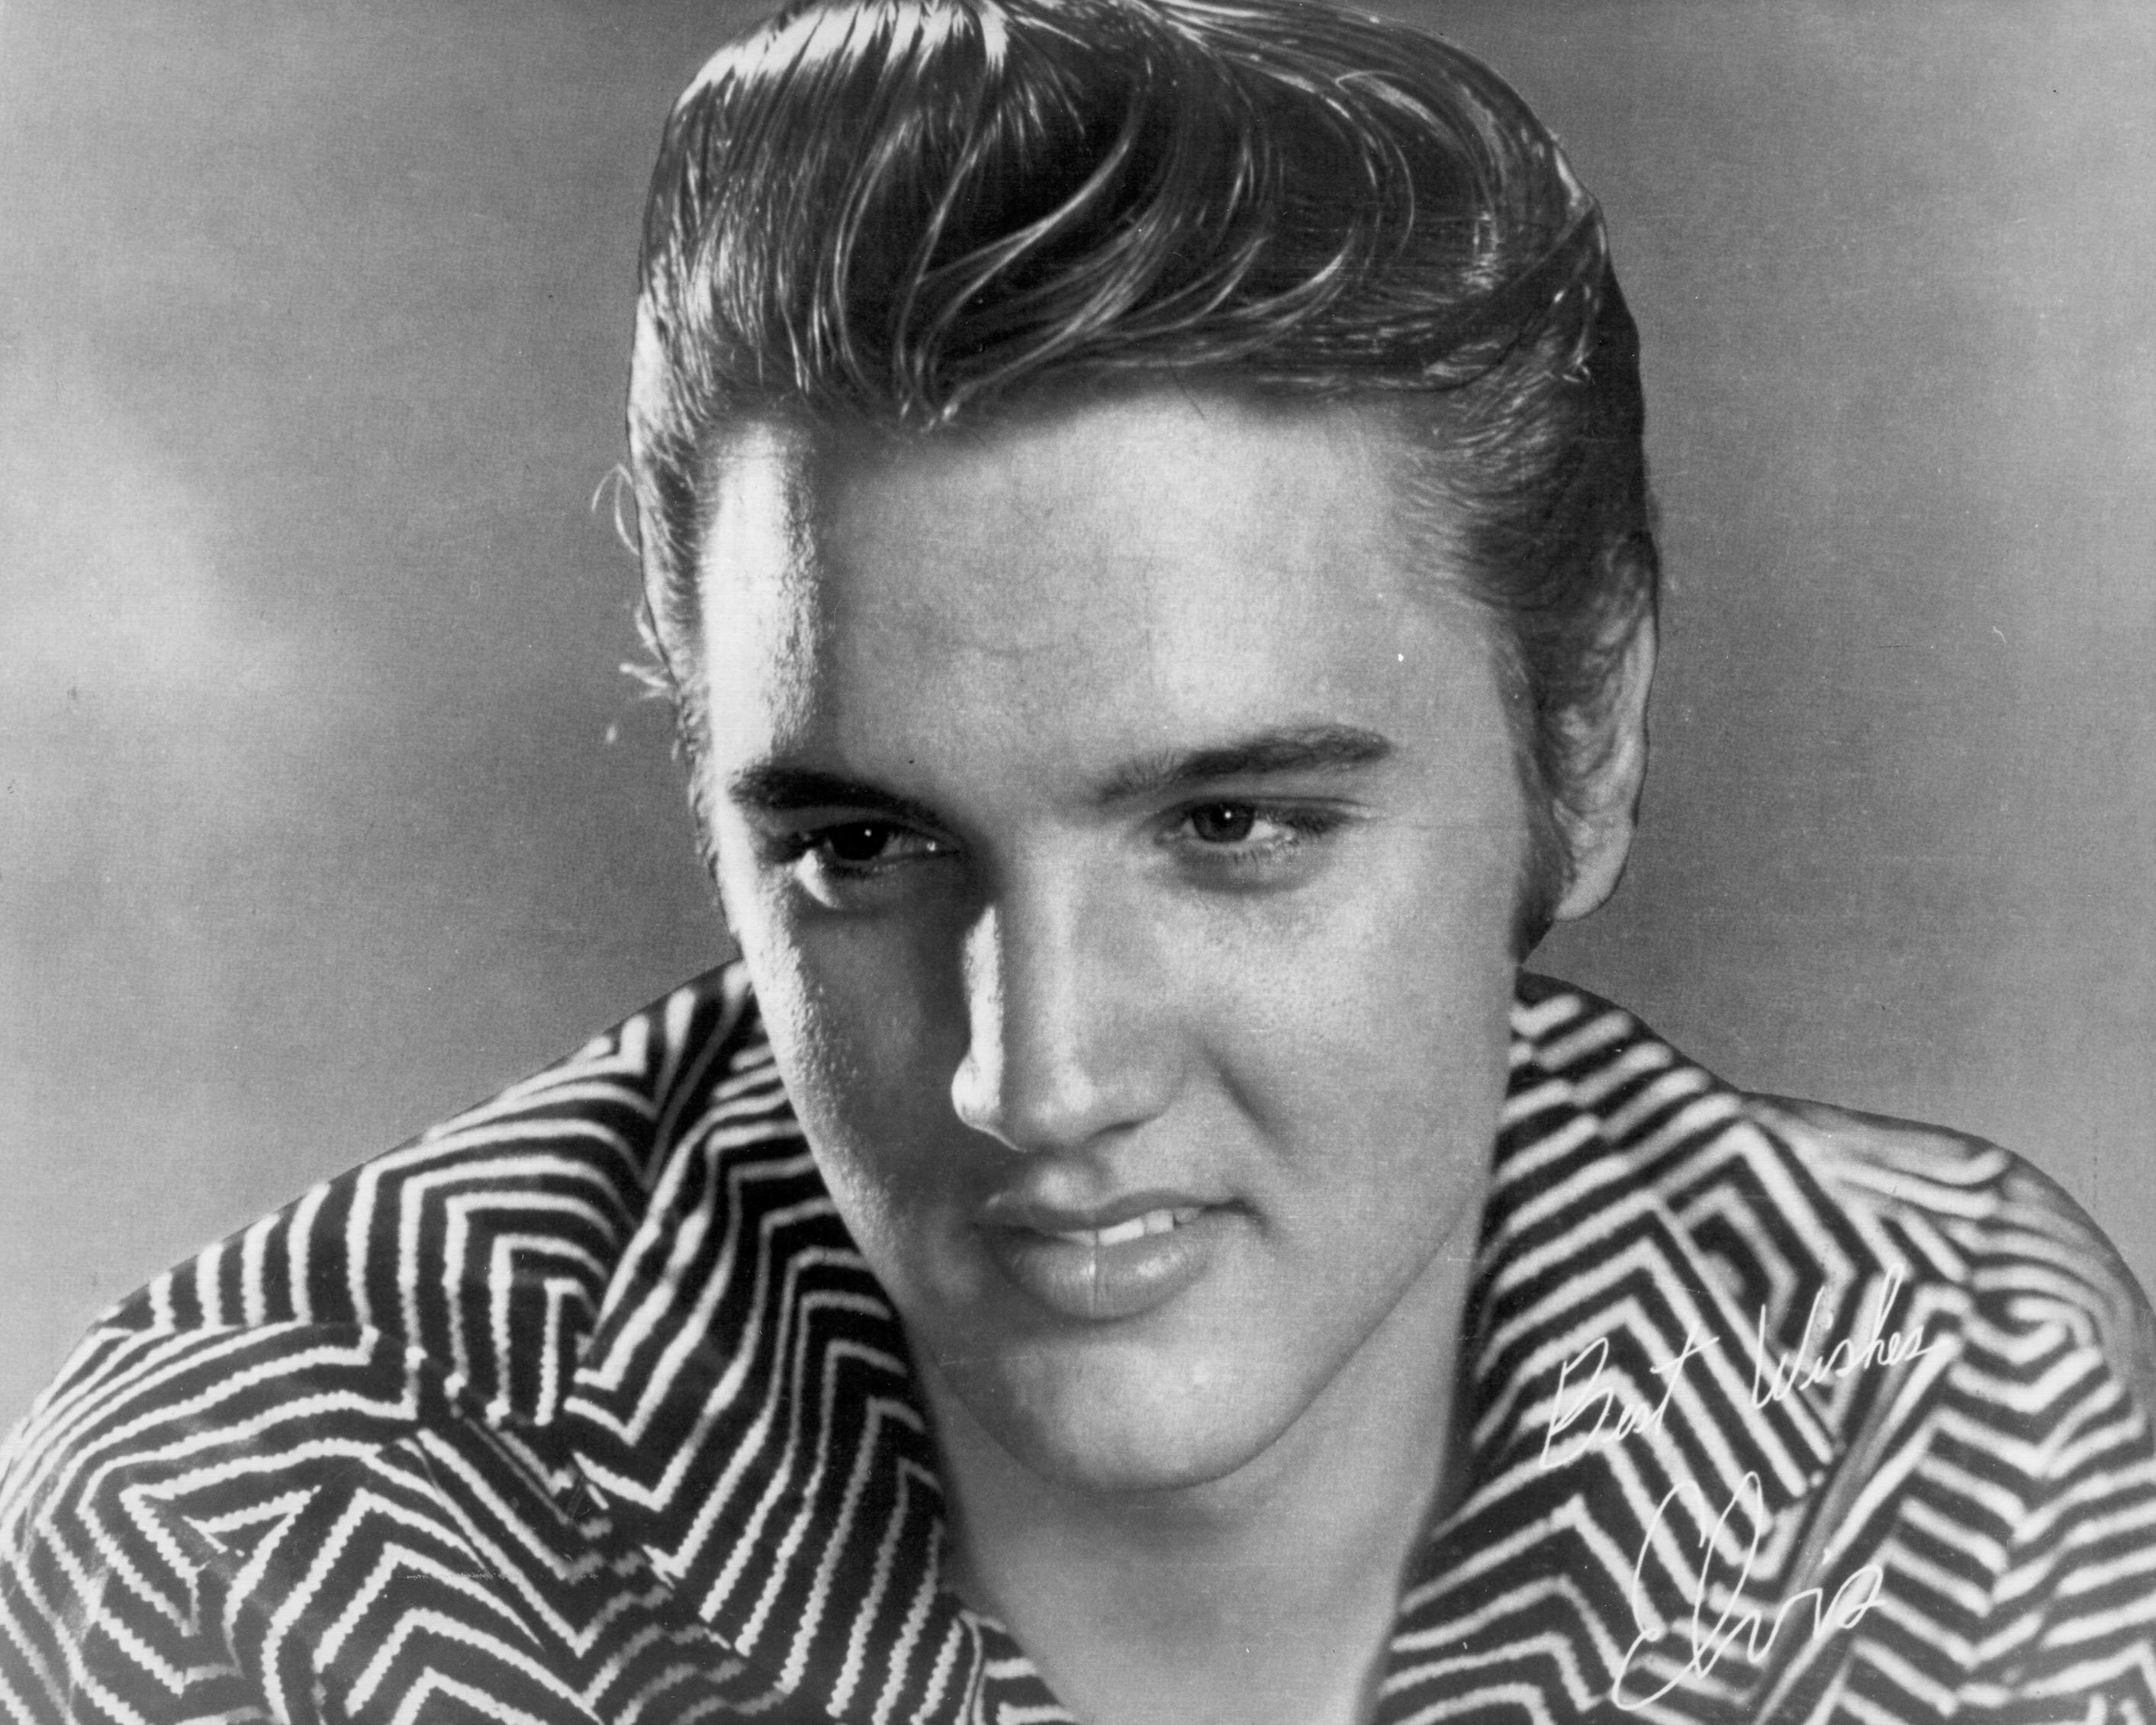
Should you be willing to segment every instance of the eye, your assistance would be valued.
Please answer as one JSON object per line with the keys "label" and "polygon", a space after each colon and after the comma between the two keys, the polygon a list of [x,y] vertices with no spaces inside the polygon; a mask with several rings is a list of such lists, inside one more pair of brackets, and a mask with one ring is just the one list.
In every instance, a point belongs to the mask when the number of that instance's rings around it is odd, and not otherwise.
{"label": "eye", "polygon": [[895,819],[851,819],[804,828],[777,838],[767,853],[772,861],[791,873],[813,898],[834,909],[863,907],[891,901],[892,895],[906,890],[916,866],[952,855],[955,848],[949,841]]}
{"label": "eye", "polygon": [[1249,804],[1219,803],[1192,809],[1187,816],[1193,835],[1207,845],[1240,845],[1248,843],[1257,824],[1257,811]]}
{"label": "eye", "polygon": [[875,874],[906,861],[945,855],[951,848],[947,842],[896,821],[871,819],[837,822],[801,833],[794,840],[795,854],[821,867],[841,874]]}
{"label": "eye", "polygon": [[888,823],[863,821],[825,828],[814,835],[814,841],[834,860],[848,866],[862,866],[880,860],[899,835],[900,829]]}
{"label": "eye", "polygon": [[1315,858],[1314,847],[1351,819],[1345,810],[1321,805],[1269,803],[1235,800],[1188,804],[1175,815],[1171,840],[1179,844],[1188,865],[1213,877],[1253,886],[1299,875]]}

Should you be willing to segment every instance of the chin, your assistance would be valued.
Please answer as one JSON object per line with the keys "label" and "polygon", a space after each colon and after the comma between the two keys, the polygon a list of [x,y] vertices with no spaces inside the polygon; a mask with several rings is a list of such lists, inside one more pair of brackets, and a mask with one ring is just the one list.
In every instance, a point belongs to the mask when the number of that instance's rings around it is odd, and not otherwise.
{"label": "chin", "polygon": [[1213,1356],[1186,1361],[1096,1341],[1071,1353],[1064,1348],[1034,1348],[988,1372],[953,1373],[952,1385],[977,1423],[1018,1462],[1040,1480],[1070,1491],[1121,1497],[1201,1487],[1235,1474],[1264,1453],[1291,1423],[1297,1409],[1272,1404],[1291,1399],[1265,1393],[1262,1382]]}

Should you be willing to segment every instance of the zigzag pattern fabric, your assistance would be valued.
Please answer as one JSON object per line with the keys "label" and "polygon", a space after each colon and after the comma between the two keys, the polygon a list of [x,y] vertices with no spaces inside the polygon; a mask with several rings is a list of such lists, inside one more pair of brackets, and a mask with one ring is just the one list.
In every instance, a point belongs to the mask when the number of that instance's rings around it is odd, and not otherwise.
{"label": "zigzag pattern fabric", "polygon": [[[167,1272],[100,1324],[9,1441],[0,1493],[0,1714],[18,1722],[660,1724],[752,1718],[783,1725],[1040,1725],[1068,1717],[1009,1634],[939,1584],[942,1494],[901,1324],[839,1219],[796,1123],[741,972],[728,968],[690,985],[551,1069]],[[2156,1475],[2148,1308],[2107,1247],[2066,1199],[2005,1151],[1947,1133],[1741,1095],[1591,996],[1526,977],[1462,1358],[1471,1416],[1466,1493],[1422,1545],[1403,1589],[1378,1708],[1380,1725],[1447,1721],[2133,1722],[2156,1722]]]}

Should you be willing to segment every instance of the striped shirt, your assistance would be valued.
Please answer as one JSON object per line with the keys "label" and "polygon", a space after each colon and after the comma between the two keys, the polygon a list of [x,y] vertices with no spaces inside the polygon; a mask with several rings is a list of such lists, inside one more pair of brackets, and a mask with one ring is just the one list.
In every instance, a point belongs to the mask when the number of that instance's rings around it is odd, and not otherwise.
{"label": "striped shirt", "polygon": [[[0,1491],[0,1715],[22,1722],[775,1722],[1014,1725],[1067,1718],[1011,1636],[939,1584],[942,1500],[932,1444],[896,1315],[839,1222],[788,1101],[742,973],[729,968],[689,985],[554,1066],[164,1274],[98,1325],[10,1440]],[[1612,1006],[1525,977],[1462,1348],[1470,1481],[1409,1561],[1377,1708],[1382,1725],[1431,1721],[2156,1722],[2156,1483],[2148,1308],[2100,1235],[2050,1183],[2003,1150],[1944,1132],[1735,1092]]]}

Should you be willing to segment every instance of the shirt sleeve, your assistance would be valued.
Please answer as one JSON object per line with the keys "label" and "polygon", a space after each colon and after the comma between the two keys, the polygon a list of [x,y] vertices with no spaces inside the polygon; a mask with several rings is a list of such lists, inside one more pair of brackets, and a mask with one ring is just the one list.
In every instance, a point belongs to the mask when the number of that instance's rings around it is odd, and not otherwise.
{"label": "shirt sleeve", "polygon": [[729,971],[701,979],[537,1075],[159,1276],[92,1331],[0,1452],[0,1718],[32,1725],[182,1725],[182,1722],[559,1721],[682,1716],[673,1704],[692,1690],[717,1707],[732,1666],[693,1612],[673,1600],[639,1546],[614,1532],[562,1447],[554,1421],[624,1240],[634,1230],[673,1120],[722,1074],[746,1011],[744,985]]}
{"label": "shirt sleeve", "polygon": [[[471,1476],[470,1456],[487,1435],[465,1415],[435,1363],[382,1332],[341,1326],[274,1325],[167,1332],[108,1329],[93,1333],[15,1437],[0,1525],[0,1707],[26,1725],[61,1721],[163,1725],[214,1719],[343,1722],[385,1717],[375,1698],[439,1691],[431,1717],[459,1717],[459,1689],[480,1677],[496,1719],[584,1722],[573,1695],[543,1669],[521,1606],[479,1551],[438,1477],[444,1469]],[[490,1483],[497,1502],[511,1469],[497,1460]],[[526,1525],[540,1496],[526,1485],[519,1510]]]}
{"label": "shirt sleeve", "polygon": [[490,1422],[429,1358],[380,1332],[294,1326],[167,1334],[94,1333],[18,1437],[0,1528],[0,1717],[30,1725],[192,1725],[271,1720],[301,1725],[382,1725],[418,1718],[434,1725],[584,1725],[630,1717],[726,1717],[768,1692],[671,1593],[639,1547],[619,1536],[571,1465],[549,1459],[542,1435]]}
{"label": "shirt sleeve", "polygon": [[1986,1630],[1964,1700],[1969,1717],[2003,1725],[2151,1725],[2156,1719],[2156,1328],[2145,1296],[2105,1235],[2050,1178],[2019,1161],[2007,1178],[1989,1251],[1976,1268],[1979,1324],[2002,1362],[1990,1438],[2002,1476],[2015,1479],[2010,1529],[1994,1559]]}

